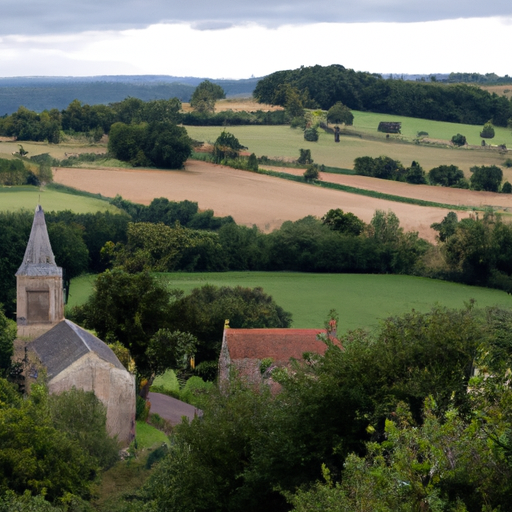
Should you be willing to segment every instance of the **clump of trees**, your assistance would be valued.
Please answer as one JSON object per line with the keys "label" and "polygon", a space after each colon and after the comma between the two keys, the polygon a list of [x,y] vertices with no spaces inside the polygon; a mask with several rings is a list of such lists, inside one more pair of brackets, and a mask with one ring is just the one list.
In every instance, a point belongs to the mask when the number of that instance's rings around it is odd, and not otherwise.
{"label": "clump of trees", "polygon": [[152,166],[170,169],[180,169],[192,151],[191,139],[189,138],[185,129],[170,122],[152,122],[148,124],[127,124],[119,122],[112,125],[110,131],[108,147],[110,153],[117,159],[128,162],[135,166]]}
{"label": "clump of trees", "polygon": [[236,159],[239,155],[240,151],[247,148],[241,144],[237,138],[231,133],[224,130],[215,141],[213,151],[213,158],[216,163],[221,163],[222,160],[229,159]]}
{"label": "clump of trees", "polygon": [[384,156],[375,158],[364,156],[366,157],[359,157],[354,160],[354,170],[356,174],[397,181],[403,181],[415,184],[422,184],[426,183],[425,173],[421,166],[414,160],[409,168],[404,168],[400,161]]}
{"label": "clump of trees", "polygon": [[454,165],[441,165],[432,169],[428,173],[428,177],[430,184],[448,187],[463,188],[468,188],[467,180],[465,180],[463,171]]}

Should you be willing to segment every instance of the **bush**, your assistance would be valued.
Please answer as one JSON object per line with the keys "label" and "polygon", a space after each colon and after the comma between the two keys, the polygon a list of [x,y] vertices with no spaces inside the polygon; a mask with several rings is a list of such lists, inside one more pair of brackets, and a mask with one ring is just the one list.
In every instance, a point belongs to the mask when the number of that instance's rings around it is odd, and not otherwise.
{"label": "bush", "polygon": [[354,117],[350,109],[341,102],[338,101],[328,110],[327,115],[327,121],[334,123],[343,123],[346,125],[352,125]]}
{"label": "bush", "polygon": [[445,187],[449,187],[456,186],[464,177],[464,172],[454,165],[441,165],[430,170],[428,174],[429,181],[431,185],[440,185]]}
{"label": "bush", "polygon": [[511,158],[507,158],[503,163],[503,167],[504,166],[508,168],[512,167],[512,160]]}
{"label": "bush", "polygon": [[501,192],[504,193],[508,194],[512,193],[512,185],[507,181],[503,184]]}
{"label": "bush", "polygon": [[425,137],[429,135],[429,133],[424,131],[418,131],[417,133],[417,137]]}
{"label": "bush", "polygon": [[456,146],[463,146],[467,144],[466,137],[460,134],[457,134],[453,136],[451,140],[452,144]]}
{"label": "bush", "polygon": [[150,403],[140,396],[136,396],[136,420],[141,421],[146,421],[149,415],[150,407]]}
{"label": "bush", "polygon": [[241,145],[238,139],[232,134],[224,130],[216,140],[214,144],[213,155],[216,163],[220,163],[223,159],[228,158],[234,158],[238,157],[240,150],[247,149],[246,147]]}
{"label": "bush", "polygon": [[314,142],[318,141],[319,136],[318,133],[317,129],[313,128],[307,128],[304,132],[304,139],[307,141]]}
{"label": "bush", "polygon": [[302,149],[302,148],[298,151],[300,151],[300,155],[297,161],[300,164],[312,164],[313,160],[311,156],[311,150],[309,149]]}
{"label": "bush", "polygon": [[252,152],[248,159],[247,164],[247,168],[248,170],[257,171],[258,169],[258,160],[255,154],[253,153]]}
{"label": "bush", "polygon": [[309,164],[305,172],[303,174],[304,179],[307,183],[319,180],[319,169],[318,165],[314,164]]}
{"label": "bush", "polygon": [[480,137],[485,138],[493,138],[495,135],[495,131],[491,123],[490,122],[485,124],[481,132],[480,133]]}

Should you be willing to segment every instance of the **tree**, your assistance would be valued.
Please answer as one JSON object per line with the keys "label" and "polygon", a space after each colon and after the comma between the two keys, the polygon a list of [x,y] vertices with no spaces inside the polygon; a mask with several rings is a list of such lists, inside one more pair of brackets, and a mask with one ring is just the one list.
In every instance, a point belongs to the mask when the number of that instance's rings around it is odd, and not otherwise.
{"label": "tree", "polygon": [[428,176],[430,184],[435,185],[439,185],[447,187],[456,187],[464,178],[464,172],[454,165],[441,165],[434,168],[429,171]]}
{"label": "tree", "polygon": [[350,212],[345,213],[340,209],[330,209],[322,219],[322,223],[328,226],[331,230],[352,236],[359,236],[363,231],[366,225],[360,219]]}
{"label": "tree", "polygon": [[503,193],[507,194],[511,194],[512,192],[512,184],[511,186],[510,182],[506,181],[503,185],[501,191]]}
{"label": "tree", "polygon": [[405,170],[405,181],[412,184],[426,184],[426,178],[425,173],[423,169],[417,161],[413,161],[410,167]]}
{"label": "tree", "polygon": [[11,367],[11,358],[13,354],[13,344],[17,334],[17,330],[16,323],[5,316],[0,304],[0,377],[6,377],[8,372]]}
{"label": "tree", "polygon": [[470,168],[471,174],[470,180],[471,188],[475,190],[481,190],[494,192],[498,192],[503,178],[503,171],[498,166],[493,165],[491,166],[474,166]]}
{"label": "tree", "polygon": [[288,327],[291,323],[291,314],[285,311],[268,295],[259,287],[254,289],[239,287],[218,287],[211,285],[206,285],[195,289],[188,295],[177,301],[172,308],[172,325],[181,331],[188,332],[197,337],[198,343],[196,355],[198,362],[209,361],[217,361],[219,356],[225,320],[229,320],[230,327],[238,328],[255,328]]}
{"label": "tree", "polygon": [[439,232],[438,238],[440,242],[444,242],[451,236],[455,233],[458,223],[458,218],[456,212],[449,212],[443,219],[440,223],[433,223],[430,227],[435,230]]}
{"label": "tree", "polygon": [[216,163],[220,163],[223,159],[230,158],[234,158],[238,157],[239,153],[242,149],[247,149],[245,146],[241,145],[238,139],[232,134],[224,130],[216,140],[214,144],[213,153],[214,159]]}
{"label": "tree", "polygon": [[148,378],[155,372],[152,366],[153,359],[149,358],[146,353],[151,339],[160,329],[172,327],[169,316],[172,301],[181,294],[170,290],[147,272],[131,274],[116,269],[102,273],[96,278],[94,291],[85,304],[74,309],[72,314],[76,320],[87,328],[94,329],[100,338],[108,342],[119,341],[128,349],[136,365],[138,374]]}
{"label": "tree", "polygon": [[354,117],[350,109],[338,101],[328,110],[327,115],[327,121],[333,123],[338,124],[352,125]]}
{"label": "tree", "polygon": [[310,127],[311,128],[306,128],[304,131],[304,140],[314,142],[318,141],[319,135],[318,136],[318,131],[316,128]]}
{"label": "tree", "polygon": [[198,85],[195,89],[189,104],[198,112],[205,113],[213,113],[215,109],[215,104],[216,100],[225,98],[225,92],[220,85],[210,82],[209,80],[205,80]]}
{"label": "tree", "polygon": [[480,133],[480,137],[485,138],[494,138],[495,134],[495,130],[490,122],[489,122],[484,125],[482,130]]}
{"label": "tree", "polygon": [[451,140],[452,144],[456,146],[463,146],[467,144],[466,137],[460,134],[457,134],[453,136]]}
{"label": "tree", "polygon": [[319,170],[319,166],[316,164],[309,164],[303,174],[304,180],[308,183],[315,182],[313,181],[318,181],[320,178]]}
{"label": "tree", "polygon": [[311,156],[311,150],[309,149],[302,149],[301,147],[299,157],[297,161],[297,163],[302,164],[312,164],[313,160]]}

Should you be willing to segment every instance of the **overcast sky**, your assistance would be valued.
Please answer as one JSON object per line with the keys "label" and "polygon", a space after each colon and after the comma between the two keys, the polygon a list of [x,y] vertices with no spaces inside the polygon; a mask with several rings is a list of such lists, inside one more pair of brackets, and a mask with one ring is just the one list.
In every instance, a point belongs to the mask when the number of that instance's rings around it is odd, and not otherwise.
{"label": "overcast sky", "polygon": [[139,74],[158,74],[220,78],[244,78],[264,75],[274,71],[318,64],[326,65],[336,63],[358,70],[387,73],[440,73],[453,71],[507,74],[512,75],[510,52],[512,40],[512,0],[506,0],[352,0],[236,0],[86,0],[2,0],[0,19],[0,76]]}

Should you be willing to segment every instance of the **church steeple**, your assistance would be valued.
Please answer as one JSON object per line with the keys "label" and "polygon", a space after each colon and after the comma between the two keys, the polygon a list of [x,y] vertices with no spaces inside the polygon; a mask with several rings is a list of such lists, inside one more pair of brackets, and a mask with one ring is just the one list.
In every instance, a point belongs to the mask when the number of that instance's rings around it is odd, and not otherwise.
{"label": "church steeple", "polygon": [[62,275],[62,269],[56,265],[47,230],[44,213],[42,207],[38,205],[35,211],[31,232],[22,263],[15,275]]}
{"label": "church steeple", "polygon": [[47,230],[43,209],[39,204],[35,211],[33,223],[29,239],[23,260],[16,274],[17,280],[17,320],[19,336],[32,338],[45,332],[64,318],[63,303],[62,269],[56,265]]}

